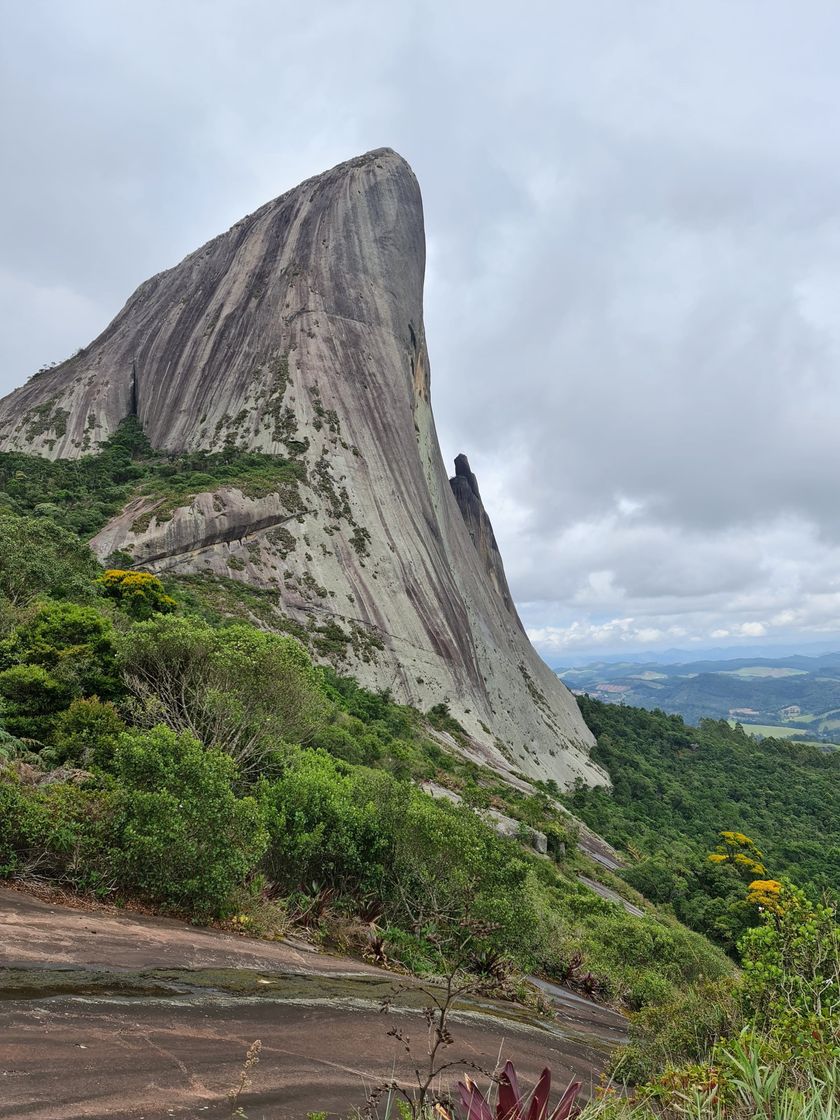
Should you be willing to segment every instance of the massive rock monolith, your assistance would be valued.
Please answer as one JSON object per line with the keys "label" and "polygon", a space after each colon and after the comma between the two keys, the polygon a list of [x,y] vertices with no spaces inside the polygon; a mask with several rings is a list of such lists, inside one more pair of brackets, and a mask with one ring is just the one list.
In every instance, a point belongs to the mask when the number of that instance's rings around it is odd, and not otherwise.
{"label": "massive rock monolith", "polygon": [[379,149],[319,175],[264,206],[172,268],[141,285],[105,332],[68,361],[36,376],[0,403],[0,446],[57,458],[94,453],[126,416],[137,416],[154,448],[171,450],[241,448],[300,459],[305,477],[298,487],[252,497],[233,485],[198,495],[187,505],[156,519],[154,502],[139,498],[95,537],[91,545],[102,558],[120,550],[151,571],[226,576],[268,592],[277,615],[322,638],[321,649],[346,642],[344,667],[366,684],[424,708],[445,702],[474,740],[472,749],[501,770],[512,769],[567,785],[579,777],[592,784],[607,780],[588,755],[592,740],[572,697],[531,648],[512,602],[495,538],[474,476],[461,456],[451,486],[439,450],[429,396],[429,366],[423,322],[424,232],[420,189],[408,164],[390,149]]}

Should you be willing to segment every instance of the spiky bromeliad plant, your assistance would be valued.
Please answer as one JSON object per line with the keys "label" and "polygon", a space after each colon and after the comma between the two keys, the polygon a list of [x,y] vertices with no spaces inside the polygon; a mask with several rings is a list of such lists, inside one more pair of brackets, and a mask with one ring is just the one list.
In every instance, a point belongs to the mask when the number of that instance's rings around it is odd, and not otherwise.
{"label": "spiky bromeliad plant", "polygon": [[[495,1115],[487,1100],[469,1076],[459,1083],[458,1088],[463,1111],[463,1120],[572,1120],[579,1115],[581,1110],[575,1103],[581,1088],[581,1083],[576,1081],[570,1082],[554,1109],[549,1113],[549,1099],[551,1084],[551,1074],[548,1068],[544,1069],[531,1095],[523,1097],[519,1087],[516,1071],[511,1061],[507,1061],[498,1080],[498,1092]],[[439,1111],[444,1120],[452,1120],[448,1113],[439,1106]]]}

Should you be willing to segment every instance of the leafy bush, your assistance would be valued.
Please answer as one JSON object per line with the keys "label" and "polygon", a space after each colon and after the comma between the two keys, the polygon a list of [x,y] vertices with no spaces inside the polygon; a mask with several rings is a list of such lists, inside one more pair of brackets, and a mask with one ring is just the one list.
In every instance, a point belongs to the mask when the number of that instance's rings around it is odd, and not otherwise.
{"label": "leafy bush", "polygon": [[[376,890],[381,882],[388,843],[381,833],[379,807],[372,796],[365,796],[358,775],[319,750],[297,753],[280,778],[260,785],[260,797],[265,808],[270,840],[265,866],[270,879],[284,892],[331,887],[363,896]],[[373,795],[374,784],[384,782],[384,776],[371,774],[367,793]]]}
{"label": "leafy bush", "polygon": [[391,920],[405,928],[455,942],[465,923],[484,925],[489,932],[488,941],[514,956],[525,967],[533,960],[535,915],[528,890],[529,865],[516,841],[500,838],[475,815],[447,802],[435,801],[413,787],[390,782],[379,802],[383,830],[391,842],[381,890]]}
{"label": "leafy bush", "polygon": [[66,686],[71,695],[99,695],[106,698],[118,695],[123,690],[115,659],[114,631],[110,621],[93,607],[67,602],[46,601],[39,604],[34,613],[19,624],[8,639],[0,644],[0,665],[36,665],[45,669]]}
{"label": "leafy bush", "polygon": [[108,841],[113,821],[113,799],[106,790],[80,787],[69,783],[56,783],[37,789],[23,785],[15,773],[7,767],[0,775],[0,875],[36,872],[39,876],[58,880],[76,889],[99,891],[105,889],[110,880]]}
{"label": "leafy bush", "polygon": [[127,728],[112,703],[100,701],[98,697],[75,699],[55,720],[53,734],[53,746],[48,755],[48,761],[74,766],[103,768],[110,766],[120,736]]}
{"label": "leafy bush", "polygon": [[57,715],[69,702],[71,693],[67,685],[57,680],[41,666],[20,664],[13,666],[0,672],[0,696],[3,702],[3,718],[8,731],[21,739],[31,739],[42,745],[50,739]]}
{"label": "leafy bush", "polygon": [[44,517],[23,517],[0,511],[0,593],[14,606],[23,606],[39,595],[49,595],[56,598],[91,599],[93,595],[92,581],[98,570],[97,562],[87,546],[73,534],[57,526],[51,519]]}
{"label": "leafy bush", "polygon": [[721,950],[677,923],[648,916],[639,919],[598,896],[584,886],[555,875],[549,883],[532,880],[537,926],[535,933],[539,966],[548,976],[635,1009],[669,1000],[677,989],[684,989],[701,980],[722,978],[732,972],[732,966]]}
{"label": "leafy bush", "polygon": [[801,1060],[807,1057],[813,1065],[840,1056],[840,928],[835,907],[814,902],[786,880],[771,907],[764,910],[760,925],[748,931],[739,944],[745,976],[744,988],[746,1003],[755,1024],[767,1038],[780,1060]]}
{"label": "leafy bush", "polygon": [[[206,750],[194,739],[162,727],[146,732],[122,733],[113,756],[113,779],[105,785],[57,782],[35,788],[24,785],[9,767],[0,773],[0,875],[37,870],[38,875],[96,892],[113,889],[135,894],[166,907],[185,910],[202,919],[226,913],[234,891],[254,871],[265,849],[267,836],[258,804],[252,797],[238,798],[231,787],[237,776],[233,760],[215,750]],[[106,742],[117,728],[107,705],[76,707],[66,721],[71,725],[98,723]]]}
{"label": "leafy bush", "polygon": [[0,876],[7,876],[17,871],[31,849],[35,846],[42,824],[42,817],[32,799],[28,797],[16,774],[7,767],[0,770]]}
{"label": "leafy bush", "polygon": [[118,782],[113,863],[120,885],[162,905],[190,911],[200,918],[225,914],[235,887],[245,880],[265,851],[267,836],[260,808],[253,797],[237,797],[232,787],[238,775],[234,760],[217,750],[205,748],[188,733],[177,734],[164,726],[145,732],[124,733],[115,752],[113,769]]}
{"label": "leafy bush", "polygon": [[244,773],[257,771],[284,741],[307,743],[331,712],[319,673],[300,644],[290,638],[240,624],[218,629],[196,619],[158,616],[134,626],[120,641],[120,660],[129,686],[140,703],[138,718],[165,723],[177,731],[188,731],[207,745],[229,753]]}
{"label": "leafy bush", "polygon": [[[816,904],[789,882],[760,881],[750,884],[750,893],[763,900],[760,925],[749,930],[740,942],[744,971],[741,979],[694,986],[658,1007],[650,1007],[634,1018],[631,1028],[631,1042],[615,1063],[615,1071],[627,1080],[642,1081],[656,1076],[664,1066],[672,1071],[658,1081],[665,1087],[686,1088],[694,1077],[685,1063],[697,1064],[700,1078],[721,1086],[723,1103],[752,1103],[759,1109],[777,1099],[791,1101],[807,1080],[836,1072],[840,1053],[840,929],[834,907]],[[739,840],[732,851],[744,849]]]}
{"label": "leafy bush", "polygon": [[613,1075],[621,1080],[636,1084],[652,1079],[665,1068],[704,1061],[719,1040],[730,1037],[739,1031],[744,1021],[738,990],[734,980],[727,978],[698,982],[681,989],[673,988],[666,999],[650,1002],[631,1019],[629,1044],[615,1055],[612,1064]]}
{"label": "leafy bush", "polygon": [[114,651],[113,628],[109,620],[92,607],[66,602],[45,601],[41,603],[18,624],[7,639],[0,643],[0,695],[4,702],[4,718],[10,732],[22,738],[30,738],[42,744],[51,742],[58,714],[76,697],[95,694],[104,698],[118,696],[123,689]]}

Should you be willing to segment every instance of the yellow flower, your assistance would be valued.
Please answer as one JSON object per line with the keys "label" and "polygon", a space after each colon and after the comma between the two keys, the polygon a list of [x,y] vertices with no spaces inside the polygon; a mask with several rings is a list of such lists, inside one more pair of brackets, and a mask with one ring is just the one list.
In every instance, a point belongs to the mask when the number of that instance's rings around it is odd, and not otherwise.
{"label": "yellow flower", "polygon": [[750,883],[748,888],[747,901],[779,914],[782,910],[781,898],[782,894],[782,885],[776,880],[762,880],[758,879]]}
{"label": "yellow flower", "polygon": [[765,867],[760,863],[743,853],[737,853],[734,858],[735,863],[751,871],[757,876],[764,875],[766,871]]}

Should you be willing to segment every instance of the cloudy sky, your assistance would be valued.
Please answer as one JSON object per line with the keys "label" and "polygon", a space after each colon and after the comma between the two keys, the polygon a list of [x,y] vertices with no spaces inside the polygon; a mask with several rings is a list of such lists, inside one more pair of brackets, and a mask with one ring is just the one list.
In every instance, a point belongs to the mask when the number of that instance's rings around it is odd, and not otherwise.
{"label": "cloudy sky", "polygon": [[424,192],[428,238],[427,321],[437,422],[447,459],[466,450],[478,475],[523,617],[540,651],[555,662],[588,653],[840,640],[840,70],[840,6],[833,0],[604,0],[502,3],[419,0],[142,0],[0,0],[3,176],[0,180],[0,389],[7,392],[46,361],[61,359],[99,333],[137,284],[302,179],[366,149],[392,145],[412,163]]}

